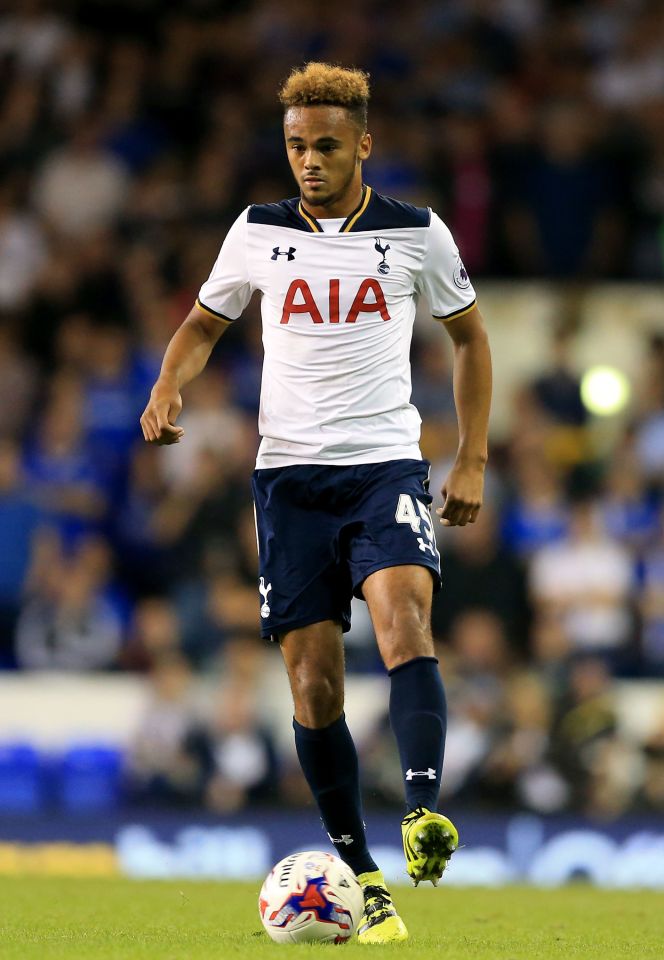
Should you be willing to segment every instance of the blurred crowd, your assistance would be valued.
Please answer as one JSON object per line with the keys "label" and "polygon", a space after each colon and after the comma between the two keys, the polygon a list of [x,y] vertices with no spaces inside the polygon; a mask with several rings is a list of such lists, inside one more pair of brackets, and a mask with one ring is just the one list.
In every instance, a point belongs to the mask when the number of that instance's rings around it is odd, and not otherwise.
{"label": "blurred crowd", "polygon": [[[293,65],[314,58],[359,65],[372,73],[374,152],[365,177],[377,190],[435,207],[451,226],[472,276],[655,280],[664,277],[664,7],[645,0],[463,0],[357,2],[345,8],[319,8],[300,0],[184,0],[175,7],[160,0],[22,2],[3,4],[0,23],[0,660],[1,669],[126,670],[145,672],[153,697],[131,755],[132,790],[140,796],[233,809],[255,799],[303,800],[302,778],[278,754],[256,694],[264,672],[279,669],[278,654],[258,641],[257,563],[249,478],[254,462],[262,348],[257,304],[229,331],[205,374],[187,388],[181,421],[187,441],[170,450],[145,446],[137,423],[169,338],[188,311],[230,225],[244,205],[294,193],[283,152],[275,89]],[[435,599],[433,627],[451,703],[445,791],[465,802],[616,815],[628,809],[664,810],[664,717],[650,740],[634,743],[619,729],[613,678],[664,678],[664,339],[653,333],[630,417],[611,451],[598,450],[569,356],[574,321],[562,324],[540,376],[518,388],[511,436],[492,451],[486,505],[476,526],[442,534],[444,589]],[[414,341],[414,399],[423,417],[423,450],[433,465],[432,489],[439,490],[456,443],[450,360],[444,337],[419,334]],[[362,747],[375,802],[395,801],[396,759],[385,720]],[[381,670],[366,613],[359,602],[347,650],[350,671]],[[197,675],[217,672],[224,678],[215,705],[202,716],[191,698]]]}
{"label": "blurred crowd", "polygon": [[[283,154],[275,91],[293,66],[314,58],[361,66],[371,73],[373,150],[366,176],[377,191],[433,205],[453,229],[471,275],[660,278],[664,275],[664,13],[660,0],[414,0],[406,6],[393,0],[361,0],[341,7],[317,8],[303,0],[184,0],[175,6],[165,0],[5,0],[0,17],[0,159],[3,268],[0,277],[0,306],[12,308],[25,304],[57,241],[63,272],[72,252],[91,234],[109,233],[123,251],[148,246],[172,288],[192,284],[204,274],[220,232],[246,204],[292,195],[293,187]],[[120,304],[111,296],[105,310],[115,315]]]}

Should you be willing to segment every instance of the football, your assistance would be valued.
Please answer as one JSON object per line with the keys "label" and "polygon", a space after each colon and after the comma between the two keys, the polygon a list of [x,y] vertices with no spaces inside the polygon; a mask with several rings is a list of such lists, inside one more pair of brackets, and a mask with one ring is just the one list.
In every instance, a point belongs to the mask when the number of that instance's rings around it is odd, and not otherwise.
{"label": "football", "polygon": [[259,897],[259,912],[264,928],[275,942],[322,942],[343,943],[351,939],[363,913],[364,899],[360,884],[351,868],[334,855],[318,851],[307,851],[288,856],[275,865],[263,883]]}

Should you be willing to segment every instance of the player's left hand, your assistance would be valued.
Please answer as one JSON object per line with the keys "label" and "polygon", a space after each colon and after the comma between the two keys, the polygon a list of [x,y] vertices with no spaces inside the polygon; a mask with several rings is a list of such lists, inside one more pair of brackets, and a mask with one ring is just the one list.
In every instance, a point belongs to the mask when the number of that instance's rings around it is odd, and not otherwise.
{"label": "player's left hand", "polygon": [[444,506],[435,510],[442,524],[446,526],[461,526],[475,522],[482,505],[484,480],[484,464],[464,464],[457,461],[452,468],[441,490],[444,501]]}

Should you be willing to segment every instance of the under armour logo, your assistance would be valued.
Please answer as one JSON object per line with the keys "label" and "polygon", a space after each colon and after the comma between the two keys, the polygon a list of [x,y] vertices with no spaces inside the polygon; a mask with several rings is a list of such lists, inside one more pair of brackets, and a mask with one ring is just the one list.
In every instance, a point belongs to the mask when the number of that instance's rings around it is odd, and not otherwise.
{"label": "under armour logo", "polygon": [[260,609],[260,616],[265,619],[265,618],[269,617],[271,610],[267,601],[268,595],[272,588],[272,584],[265,585],[263,577],[260,577],[259,587],[258,588],[260,593],[264,600],[264,602]]}
{"label": "under armour logo", "polygon": [[435,555],[435,549],[431,543],[426,543],[422,537],[418,537],[417,540],[420,551],[424,552],[429,551],[433,557]]}
{"label": "under armour logo", "polygon": [[406,781],[412,781],[414,777],[422,776],[426,777],[431,780],[436,780],[436,770],[432,768],[422,771],[414,771],[409,768],[406,774]]}
{"label": "under armour logo", "polygon": [[382,258],[377,267],[378,272],[385,276],[390,272],[390,268],[386,261],[386,254],[389,249],[390,251],[390,245],[386,244],[385,246],[381,245],[381,241],[380,238],[375,238],[375,248]]}
{"label": "under armour logo", "polygon": [[336,838],[332,837],[332,835],[328,833],[330,841],[334,844],[340,844],[349,845],[354,842],[352,836],[348,834],[342,834],[341,838]]}
{"label": "under armour logo", "polygon": [[276,261],[279,256],[286,256],[289,262],[295,259],[296,248],[290,247],[287,249],[289,250],[281,251],[279,247],[273,248],[273,253],[270,260]]}

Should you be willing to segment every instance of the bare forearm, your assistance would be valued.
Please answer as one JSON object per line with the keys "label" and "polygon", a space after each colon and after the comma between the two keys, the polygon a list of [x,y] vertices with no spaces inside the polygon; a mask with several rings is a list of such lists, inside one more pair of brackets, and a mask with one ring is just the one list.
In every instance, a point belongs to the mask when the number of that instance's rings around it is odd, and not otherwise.
{"label": "bare forearm", "polygon": [[491,395],[492,374],[489,343],[480,313],[476,305],[466,313],[445,323],[445,327],[454,344],[454,392],[459,430],[459,446],[455,462],[441,489],[445,505],[437,511],[443,525],[452,526],[475,522],[483,500],[484,471],[488,453],[488,424]]}
{"label": "bare forearm", "polygon": [[172,338],[165,353],[159,378],[152,389],[148,403],[141,417],[141,426],[146,443],[169,444],[180,442],[184,435],[183,429],[175,424],[182,408],[181,387],[193,379],[204,369],[214,345],[230,323],[225,321],[220,321],[195,306]]}
{"label": "bare forearm", "polygon": [[192,311],[173,336],[166,350],[161,368],[160,379],[167,379],[173,382],[178,390],[201,373],[207,363],[213,347],[227,326],[212,319],[203,319]]}
{"label": "bare forearm", "polygon": [[488,456],[488,426],[492,387],[492,373],[490,349],[486,334],[483,330],[476,333],[466,341],[454,343],[454,392],[459,430],[459,445],[457,458],[463,461],[485,463]]}

